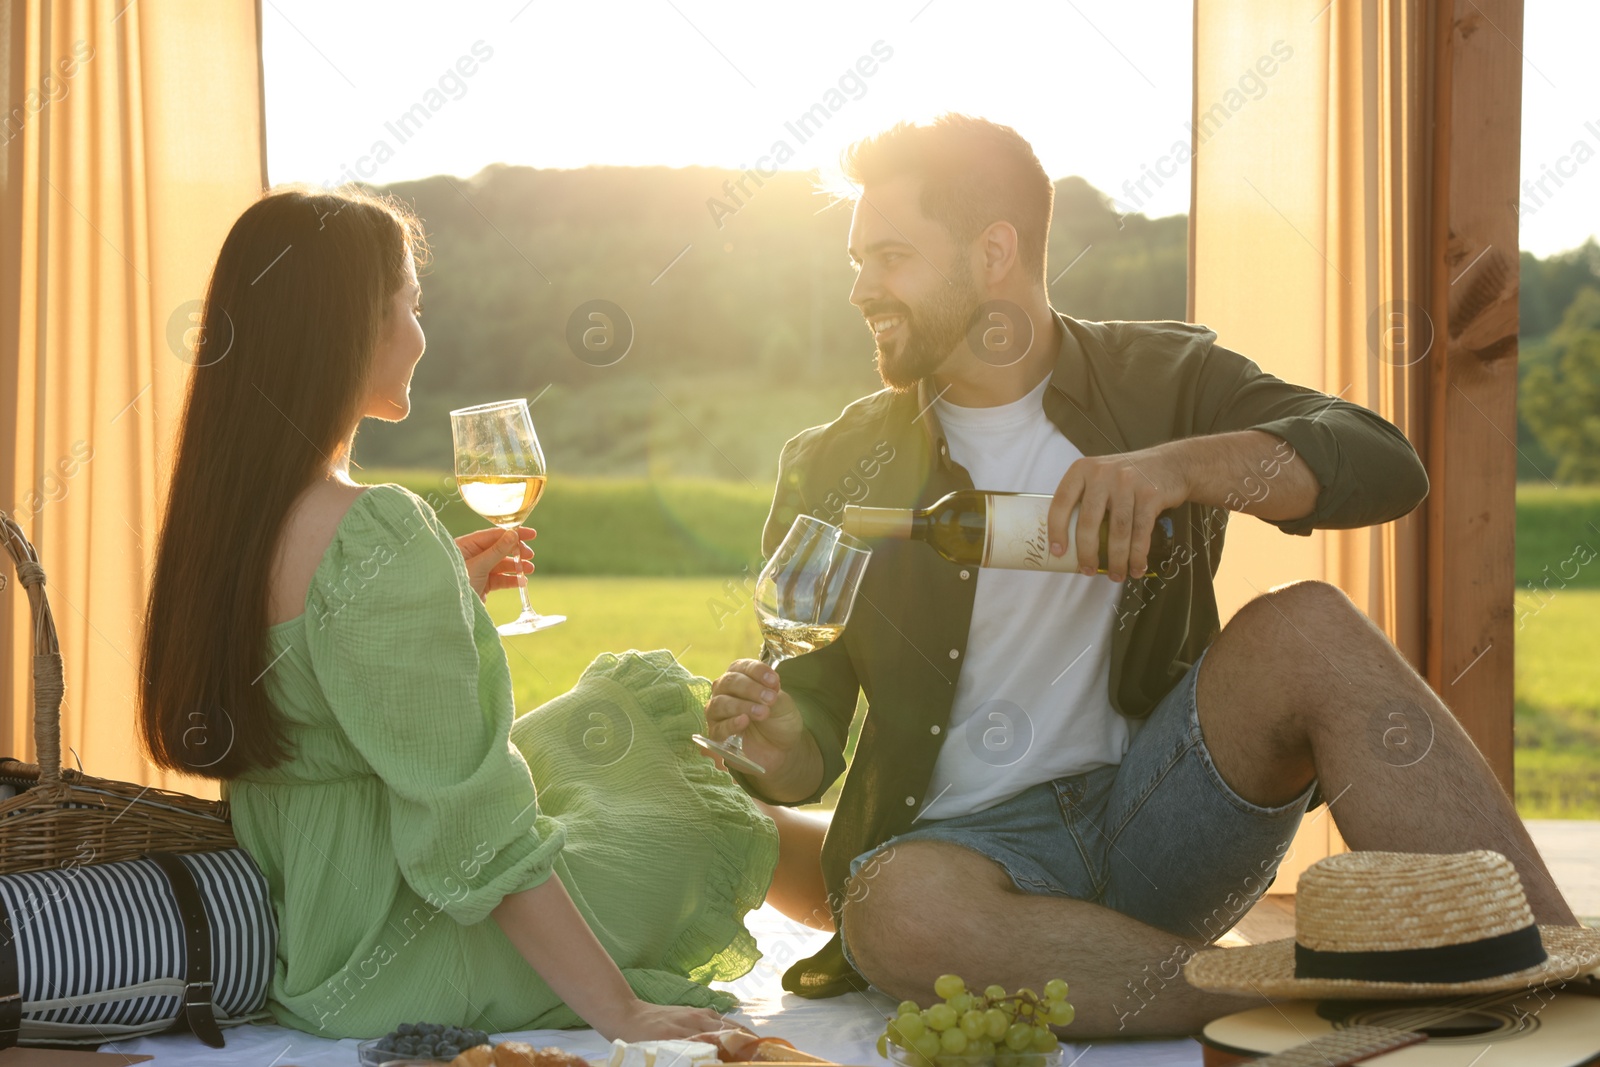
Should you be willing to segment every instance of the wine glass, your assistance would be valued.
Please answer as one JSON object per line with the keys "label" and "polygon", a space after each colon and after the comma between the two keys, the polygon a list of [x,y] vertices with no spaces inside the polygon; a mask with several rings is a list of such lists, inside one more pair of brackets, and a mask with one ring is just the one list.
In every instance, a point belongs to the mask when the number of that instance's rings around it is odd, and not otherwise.
{"label": "wine glass", "polygon": [[[763,639],[761,661],[769,667],[832,643],[844,630],[872,551],[862,542],[814,516],[800,515],[759,575],[755,589],[754,602]],[[742,736],[735,734],[720,742],[696,733],[693,740],[720,755],[726,764],[750,773],[764,774],[766,769],[743,754]]]}
{"label": "wine glass", "polygon": [[[464,503],[492,524],[503,529],[514,529],[521,525],[541,497],[547,480],[547,468],[525,397],[457,409],[450,412],[455,460],[455,476]],[[523,613],[516,619],[496,627],[504,636],[531,633],[566,621],[566,615],[541,615],[530,606],[526,590],[526,575],[518,571],[518,587]]]}

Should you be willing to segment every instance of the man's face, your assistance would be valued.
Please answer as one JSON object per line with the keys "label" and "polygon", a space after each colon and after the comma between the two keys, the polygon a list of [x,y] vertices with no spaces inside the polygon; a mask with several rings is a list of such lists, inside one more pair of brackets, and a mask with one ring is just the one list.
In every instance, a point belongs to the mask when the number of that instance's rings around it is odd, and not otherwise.
{"label": "man's face", "polygon": [[960,248],[945,226],[924,216],[919,206],[920,182],[912,178],[899,178],[866,188],[856,202],[849,234],[849,254],[858,271],[849,299],[864,315],[876,341],[877,369],[886,386],[903,391],[913,388],[918,380],[940,369],[953,350],[963,342],[970,323],[984,297],[973,278],[965,248]]}

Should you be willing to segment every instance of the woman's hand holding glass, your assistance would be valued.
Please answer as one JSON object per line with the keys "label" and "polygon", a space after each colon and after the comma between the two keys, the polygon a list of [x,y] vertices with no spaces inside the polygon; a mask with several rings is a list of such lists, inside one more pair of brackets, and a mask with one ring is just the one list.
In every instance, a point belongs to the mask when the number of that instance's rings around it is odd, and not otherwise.
{"label": "woman's hand holding glass", "polygon": [[519,587],[519,575],[528,575],[534,571],[533,550],[523,543],[538,536],[533,528],[520,526],[515,529],[515,536],[500,528],[491,528],[470,533],[454,539],[463,556],[471,586],[484,602],[488,592]]}
{"label": "woman's hand holding glass", "polygon": [[[456,409],[450,412],[457,484],[466,505],[503,530],[522,529],[521,523],[542,497],[548,474],[544,455],[532,423],[527,399],[519,398]],[[542,616],[528,602],[524,573],[518,564],[511,569],[523,608],[518,618],[496,628],[502,636],[532,633],[565,621],[565,615]]]}

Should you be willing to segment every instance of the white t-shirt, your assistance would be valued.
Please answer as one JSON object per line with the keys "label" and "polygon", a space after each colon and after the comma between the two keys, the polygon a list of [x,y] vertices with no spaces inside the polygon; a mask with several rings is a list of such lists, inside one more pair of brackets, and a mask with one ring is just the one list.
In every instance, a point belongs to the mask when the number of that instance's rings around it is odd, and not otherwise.
{"label": "white t-shirt", "polygon": [[[1132,735],[1128,721],[1111,709],[1108,693],[1111,624],[1123,586],[1098,575],[975,568],[975,600],[965,659],[956,688],[948,732],[935,765],[922,819],[944,819],[984,810],[1054,778],[1120,763]],[[1044,414],[1042,401],[1049,377],[1020,400],[996,407],[970,408],[935,400],[953,460],[965,467],[979,490],[1053,494],[1069,466],[1083,455]]]}

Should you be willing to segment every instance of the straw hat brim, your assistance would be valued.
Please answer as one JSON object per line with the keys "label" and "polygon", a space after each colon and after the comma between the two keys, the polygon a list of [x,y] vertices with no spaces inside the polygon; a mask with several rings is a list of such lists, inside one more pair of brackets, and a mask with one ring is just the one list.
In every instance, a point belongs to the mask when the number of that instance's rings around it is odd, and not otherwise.
{"label": "straw hat brim", "polygon": [[1295,941],[1291,938],[1244,947],[1204,950],[1190,959],[1183,969],[1189,984],[1204,990],[1297,999],[1384,997],[1402,998],[1502,991],[1570,980],[1600,966],[1600,931],[1575,926],[1541,926],[1538,931],[1548,959],[1538,966],[1496,977],[1456,983],[1414,983],[1295,977]]}

